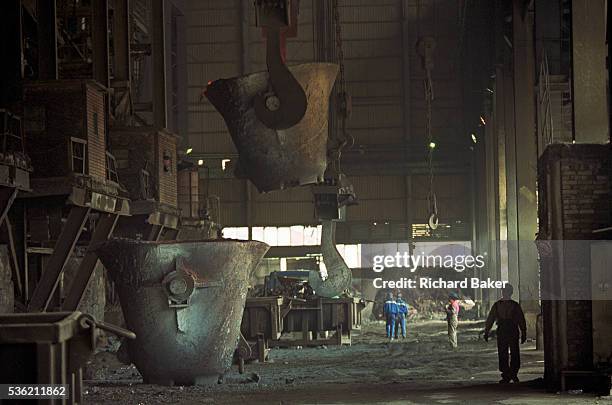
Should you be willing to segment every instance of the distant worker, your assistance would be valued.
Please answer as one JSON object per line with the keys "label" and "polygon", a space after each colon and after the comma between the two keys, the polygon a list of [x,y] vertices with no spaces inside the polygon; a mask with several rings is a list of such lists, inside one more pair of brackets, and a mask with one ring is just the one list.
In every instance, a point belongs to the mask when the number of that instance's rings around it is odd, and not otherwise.
{"label": "distant worker", "polygon": [[396,319],[398,312],[398,306],[396,302],[393,297],[393,293],[389,292],[386,300],[383,307],[383,314],[386,320],[386,329],[387,337],[391,342],[395,334],[395,327]]}
{"label": "distant worker", "polygon": [[398,291],[396,301],[398,308],[398,312],[396,321],[395,334],[396,340],[401,330],[401,335],[404,340],[406,337],[406,319],[408,315],[408,304],[403,300],[401,292]]}
{"label": "distant worker", "polygon": [[[506,384],[510,382],[518,383],[519,380],[517,375],[520,367],[520,357],[519,338],[522,344],[526,342],[526,323],[523,311],[519,303],[511,299],[513,292],[513,286],[507,283],[502,291],[502,298],[494,304],[490,311],[485,324],[484,339],[488,341],[489,333],[494,323],[497,322],[497,341],[499,364],[499,369],[502,374],[502,379],[500,383]],[[510,352],[510,363],[509,360],[509,350]]]}
{"label": "distant worker", "polygon": [[452,292],[449,296],[448,304],[446,307],[447,320],[448,330],[448,336],[451,349],[455,349],[458,347],[457,340],[458,315],[459,313],[459,302],[458,304],[459,297],[456,292]]}

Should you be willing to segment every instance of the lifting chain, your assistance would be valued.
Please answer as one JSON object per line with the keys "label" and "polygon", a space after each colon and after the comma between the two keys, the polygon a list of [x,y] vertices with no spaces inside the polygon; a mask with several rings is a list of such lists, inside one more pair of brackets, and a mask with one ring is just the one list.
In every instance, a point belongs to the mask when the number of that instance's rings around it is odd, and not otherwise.
{"label": "lifting chain", "polygon": [[340,130],[336,140],[336,145],[329,150],[330,164],[335,178],[340,174],[340,160],[342,149],[347,146],[351,147],[355,140],[348,133],[346,128],[348,119],[351,112],[351,98],[347,91],[346,86],[344,57],[342,35],[342,26],[340,21],[339,4],[339,0],[332,0],[332,5],[333,17],[335,28],[335,39],[337,59],[339,67],[339,71],[337,93],[337,102],[340,125]]}
{"label": "lifting chain", "polygon": [[433,68],[433,52],[435,48],[435,40],[431,37],[424,37],[419,39],[417,46],[418,52],[422,59],[423,67],[426,73],[426,77],[424,81],[424,85],[426,108],[426,134],[428,142],[428,160],[429,182],[429,192],[428,196],[429,210],[428,225],[431,231],[437,229],[439,222],[436,194],[434,188],[434,174],[433,163],[434,151],[436,146],[433,138],[432,129],[432,105],[434,98],[434,92],[431,72]]}

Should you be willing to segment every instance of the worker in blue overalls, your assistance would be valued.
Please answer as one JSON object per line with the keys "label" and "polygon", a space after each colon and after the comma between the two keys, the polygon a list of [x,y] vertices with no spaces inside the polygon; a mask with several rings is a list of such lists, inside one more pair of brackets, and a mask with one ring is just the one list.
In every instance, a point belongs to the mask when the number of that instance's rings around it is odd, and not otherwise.
{"label": "worker in blue overalls", "polygon": [[383,310],[383,314],[386,320],[386,328],[387,338],[391,341],[393,340],[395,333],[395,327],[396,319],[398,312],[398,306],[396,302],[393,297],[393,295],[390,291],[387,296],[387,299],[384,304]]}
{"label": "worker in blue overalls", "polygon": [[396,301],[398,308],[398,312],[397,316],[396,323],[395,337],[397,338],[401,330],[402,339],[406,337],[406,320],[408,313],[408,305],[405,300],[403,300],[401,292],[398,291]]}

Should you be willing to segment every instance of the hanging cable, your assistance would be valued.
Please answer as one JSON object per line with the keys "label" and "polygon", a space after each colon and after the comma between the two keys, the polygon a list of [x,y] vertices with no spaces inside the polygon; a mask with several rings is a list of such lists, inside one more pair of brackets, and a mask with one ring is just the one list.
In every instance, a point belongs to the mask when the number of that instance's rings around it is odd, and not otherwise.
{"label": "hanging cable", "polygon": [[336,176],[340,173],[340,160],[343,148],[350,147],[354,144],[354,139],[347,131],[347,120],[351,111],[351,99],[347,91],[346,81],[342,34],[342,26],[340,21],[339,4],[339,0],[333,0],[332,5],[333,18],[335,27],[335,32],[336,54],[339,67],[339,72],[337,84],[337,102],[339,113],[340,130],[336,136],[336,145],[329,149],[330,164],[332,173]]}
{"label": "hanging cable", "polygon": [[417,46],[418,52],[422,59],[423,66],[427,75],[424,80],[424,87],[426,107],[426,136],[428,144],[428,158],[429,190],[428,196],[429,212],[428,225],[431,231],[437,229],[439,221],[438,212],[437,201],[434,184],[434,172],[433,163],[434,153],[436,146],[433,136],[432,129],[432,105],[435,97],[433,87],[432,77],[431,73],[433,69],[433,52],[435,48],[435,40],[431,37],[424,37],[419,39]]}

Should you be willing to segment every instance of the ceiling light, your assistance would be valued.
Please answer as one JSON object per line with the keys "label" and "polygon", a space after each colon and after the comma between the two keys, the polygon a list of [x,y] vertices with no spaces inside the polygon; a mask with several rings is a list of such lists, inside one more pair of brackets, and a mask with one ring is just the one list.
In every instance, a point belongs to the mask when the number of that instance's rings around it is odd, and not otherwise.
{"label": "ceiling light", "polygon": [[204,164],[204,160],[201,159],[197,161],[198,165],[199,166],[203,166]]}

